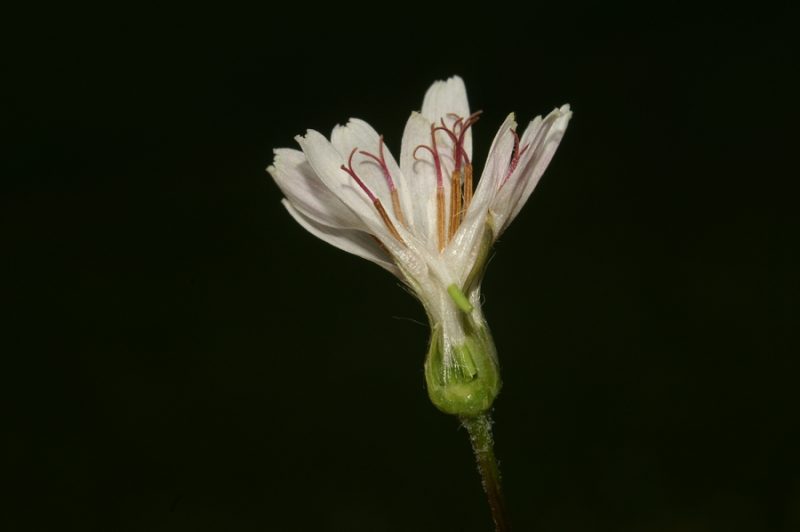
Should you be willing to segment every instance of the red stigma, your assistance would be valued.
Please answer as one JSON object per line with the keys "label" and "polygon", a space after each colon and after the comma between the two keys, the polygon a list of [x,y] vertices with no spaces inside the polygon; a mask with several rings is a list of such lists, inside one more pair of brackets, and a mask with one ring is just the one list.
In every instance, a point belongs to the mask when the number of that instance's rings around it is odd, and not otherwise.
{"label": "red stigma", "polygon": [[375,202],[377,198],[357,175],[353,168],[353,164],[352,162],[354,154],[358,151],[358,148],[353,148],[348,159],[348,166],[342,165],[339,167],[346,172],[352,177],[373,203]]}
{"label": "red stigma", "polygon": [[464,147],[464,143],[467,130],[478,120],[483,111],[477,111],[465,119],[453,113],[447,115],[454,120],[452,127],[447,127],[443,116],[440,120],[441,126],[436,127],[435,130],[445,132],[450,138],[453,144],[453,149],[454,171],[460,171],[462,164],[466,166],[470,164],[469,157]]}
{"label": "red stigma", "polygon": [[415,148],[413,154],[414,159],[419,160],[416,155],[418,150],[422,148],[428,151],[432,155],[436,171],[437,185],[440,189],[443,185],[442,176],[441,163],[436,143],[436,132],[439,128],[431,124],[431,140],[432,146],[420,145]]}
{"label": "red stigma", "polygon": [[509,129],[514,138],[514,145],[512,155],[507,172],[500,186],[502,187],[509,178],[516,168],[522,155],[526,152],[530,145],[531,144],[527,144],[520,149],[520,138],[514,129]]}
{"label": "red stigma", "polygon": [[362,150],[358,152],[372,159],[378,164],[384,176],[391,191],[396,189],[394,182],[392,178],[385,160],[384,149],[384,139],[382,134],[379,138],[379,155],[377,156],[371,153]]}

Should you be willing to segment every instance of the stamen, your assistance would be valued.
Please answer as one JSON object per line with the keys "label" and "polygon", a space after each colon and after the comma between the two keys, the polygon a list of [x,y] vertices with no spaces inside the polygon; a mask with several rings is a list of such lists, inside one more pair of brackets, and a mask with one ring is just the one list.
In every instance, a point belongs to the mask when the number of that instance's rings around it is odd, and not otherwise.
{"label": "stamen", "polygon": [[472,199],[473,195],[473,168],[471,164],[467,164],[465,168],[463,190],[464,188],[463,197],[463,210],[465,214],[468,209]]}
{"label": "stamen", "polygon": [[377,200],[376,196],[372,192],[357,175],[353,168],[352,159],[358,148],[353,148],[348,159],[348,166],[343,165],[342,164],[340,168],[346,172],[352,177],[373,203]]}
{"label": "stamen", "polygon": [[453,170],[451,177],[451,190],[450,213],[449,222],[448,241],[452,239],[457,229],[460,222],[460,216],[461,192],[460,188],[461,174],[460,170]]}
{"label": "stamen", "polygon": [[439,252],[443,251],[446,243],[445,236],[444,201],[443,179],[442,174],[441,163],[436,143],[436,135],[437,127],[431,124],[431,140],[432,146],[422,145],[417,146],[412,154],[416,160],[416,153],[420,148],[425,149],[430,152],[433,158],[436,172],[437,186],[437,226],[438,246]]}
{"label": "stamen", "polygon": [[395,227],[379,199],[376,198],[373,202],[373,204],[380,215],[385,225],[386,225],[393,237],[395,237],[399,242],[404,243],[402,238]]}
{"label": "stamen", "polygon": [[477,111],[465,119],[453,113],[446,115],[454,120],[451,128],[446,125],[444,117],[440,118],[440,126],[435,127],[434,131],[443,131],[450,139],[452,144],[454,167],[451,177],[451,190],[448,240],[452,239],[459,227],[473,194],[472,187],[472,169],[469,156],[464,146],[467,131],[480,117],[483,111]]}
{"label": "stamen", "polygon": [[393,211],[396,217],[401,224],[405,227],[407,227],[407,224],[400,203],[398,191],[394,189],[390,191],[391,196],[392,204]]}
{"label": "stamen", "polygon": [[356,182],[369,198],[378,212],[383,222],[394,238],[396,238],[400,243],[405,243],[395,227],[381,202],[364,183],[358,176],[354,170],[352,160],[358,148],[353,148],[349,157],[347,166],[341,164],[340,168],[349,174]]}
{"label": "stamen", "polygon": [[442,126],[436,126],[433,131],[441,131],[448,135],[453,144],[453,152],[454,170],[459,170],[462,159],[458,136],[444,125],[443,118],[442,121]]}
{"label": "stamen", "polygon": [[471,165],[468,154],[464,148],[464,142],[466,133],[469,128],[478,121],[483,111],[479,110],[469,116],[461,125],[458,138],[458,145],[465,165]]}
{"label": "stamen", "polygon": [[444,193],[443,187],[441,184],[437,186],[437,224],[438,248],[441,253],[443,251],[446,244],[445,237],[445,229],[444,210],[445,212]]}
{"label": "stamen", "polygon": [[445,223],[444,214],[445,210],[444,203],[444,194],[441,164],[436,143],[436,129],[432,124],[431,129],[432,149],[431,151],[434,155],[437,177],[437,228],[439,247],[439,251],[442,252],[446,244],[445,239]]}
{"label": "stamen", "polygon": [[403,212],[400,204],[398,192],[385,160],[384,149],[384,139],[382,134],[379,138],[379,154],[378,156],[362,150],[358,152],[372,159],[379,165],[386,180],[389,188],[392,201],[393,211],[397,219],[403,226],[407,226]]}
{"label": "stamen", "polygon": [[460,170],[463,162],[464,166],[470,164],[469,156],[464,148],[465,135],[467,131],[479,118],[483,111],[478,111],[467,117],[466,120],[455,114],[451,113],[447,115],[455,120],[452,127],[448,128],[445,123],[443,118],[440,119],[441,126],[437,126],[434,130],[445,132],[450,138],[453,143],[453,157],[455,170]]}
{"label": "stamen", "polygon": [[[460,209],[462,192],[461,189],[461,174],[460,165],[462,159],[459,152],[462,151],[458,143],[458,136],[445,125],[443,117],[440,121],[442,125],[434,128],[433,131],[442,131],[449,136],[453,144],[453,150],[454,168],[451,174],[450,204],[450,208],[448,230],[448,242],[452,239],[460,223]],[[455,122],[458,123],[460,119]]]}

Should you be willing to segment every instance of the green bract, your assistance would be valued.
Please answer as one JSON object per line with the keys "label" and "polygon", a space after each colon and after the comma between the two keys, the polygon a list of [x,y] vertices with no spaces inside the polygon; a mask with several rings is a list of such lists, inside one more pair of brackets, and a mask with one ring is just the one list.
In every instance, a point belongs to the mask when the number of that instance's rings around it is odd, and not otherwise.
{"label": "green bract", "polygon": [[[425,375],[429,397],[436,407],[445,413],[461,416],[475,416],[483,413],[490,409],[501,388],[501,382],[495,347],[488,328],[472,323],[464,326],[467,333],[464,343],[454,348],[451,361],[447,364],[443,348],[445,344],[440,327],[434,327],[425,364]],[[472,321],[466,314],[465,321]]]}

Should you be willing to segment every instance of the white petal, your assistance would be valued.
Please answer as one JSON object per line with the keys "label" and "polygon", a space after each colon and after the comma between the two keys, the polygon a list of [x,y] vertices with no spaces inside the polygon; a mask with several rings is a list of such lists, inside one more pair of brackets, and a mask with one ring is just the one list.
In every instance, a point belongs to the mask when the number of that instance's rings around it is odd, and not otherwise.
{"label": "white petal", "polygon": [[[394,225],[401,237],[402,242],[395,238],[381,217],[372,201],[362,189],[355,183],[355,179],[342,169],[343,160],[340,154],[326,138],[316,131],[309,130],[304,138],[299,135],[296,139],[301,146],[311,166],[326,186],[357,215],[364,225],[363,231],[377,238],[389,254],[404,266],[418,260],[410,248],[413,244],[413,237],[401,226]],[[419,269],[419,265],[413,267]]]}
{"label": "white petal", "polygon": [[360,218],[373,234],[380,237],[388,236],[388,232],[379,217],[372,202],[365,192],[361,189],[350,175],[341,168],[345,162],[342,156],[323,135],[313,130],[308,130],[306,136],[297,136],[296,140],[300,145],[311,167],[328,189],[342,202],[346,205]]}
{"label": "white petal", "polygon": [[283,200],[283,204],[294,219],[310,233],[331,245],[377,264],[399,277],[400,273],[390,257],[368,233],[359,230],[334,228],[318,222],[308,217],[293,207],[289,200]]}
{"label": "white petal", "polygon": [[420,240],[426,243],[429,248],[437,246],[436,241],[436,195],[437,181],[436,172],[430,154],[423,150],[417,151],[418,159],[414,155],[415,148],[421,145],[430,145],[431,139],[430,135],[431,123],[419,113],[412,112],[404,131],[402,142],[400,160],[400,166],[404,181],[404,188],[408,189],[412,204],[411,208],[415,232]]}
{"label": "white petal", "polygon": [[344,203],[329,190],[310,166],[303,152],[297,150],[284,148],[274,150],[275,158],[272,166],[266,168],[287,199],[296,209],[317,222],[336,227],[345,228],[363,228],[364,224],[359,219]]}
{"label": "white petal", "polygon": [[517,127],[514,113],[510,113],[499,128],[489,150],[486,163],[475,191],[473,199],[468,212],[468,218],[473,211],[481,212],[486,210],[493,200],[505,176],[513,153],[514,141],[513,133]]}
{"label": "white petal", "polygon": [[[386,210],[399,226],[399,221],[393,210],[390,187],[380,166],[375,160],[358,152],[365,151],[379,158],[380,146],[380,136],[369,124],[362,120],[356,119],[350,119],[346,126],[335,126],[331,136],[331,143],[346,161],[354,148],[358,151],[353,156],[353,169],[370,189],[381,201]],[[404,181],[400,168],[388,148],[384,145],[383,151],[387,168],[398,192],[401,207],[406,218],[410,217],[411,203],[408,187],[402,186]]]}
{"label": "white petal", "polygon": [[498,195],[492,208],[503,221],[499,232],[503,231],[513,220],[527,201],[551,160],[563,136],[572,115],[569,105],[564,105],[559,109],[555,109],[543,120],[538,117],[527,127],[521,142],[521,146],[529,146],[512,175]]}
{"label": "white petal", "polygon": [[[466,119],[470,115],[470,111],[465,86],[462,78],[454,76],[445,81],[436,81],[427,91],[424,98],[421,114],[431,122],[438,124],[444,119],[446,125],[451,126],[454,121],[453,115]],[[464,147],[470,159],[472,158],[472,144],[471,131],[467,130],[465,137]],[[445,144],[450,145],[449,140]],[[443,135],[442,140],[446,139]]]}

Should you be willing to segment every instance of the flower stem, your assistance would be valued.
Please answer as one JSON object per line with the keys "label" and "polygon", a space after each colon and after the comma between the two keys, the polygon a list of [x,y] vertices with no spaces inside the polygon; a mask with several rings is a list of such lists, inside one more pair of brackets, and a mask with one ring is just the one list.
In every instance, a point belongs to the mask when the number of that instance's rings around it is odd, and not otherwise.
{"label": "flower stem", "polygon": [[484,488],[491,511],[495,527],[495,532],[509,532],[510,528],[505,509],[505,503],[502,491],[499,468],[494,454],[491,427],[492,423],[489,414],[482,414],[477,416],[460,418],[462,425],[467,429],[478,466]]}

